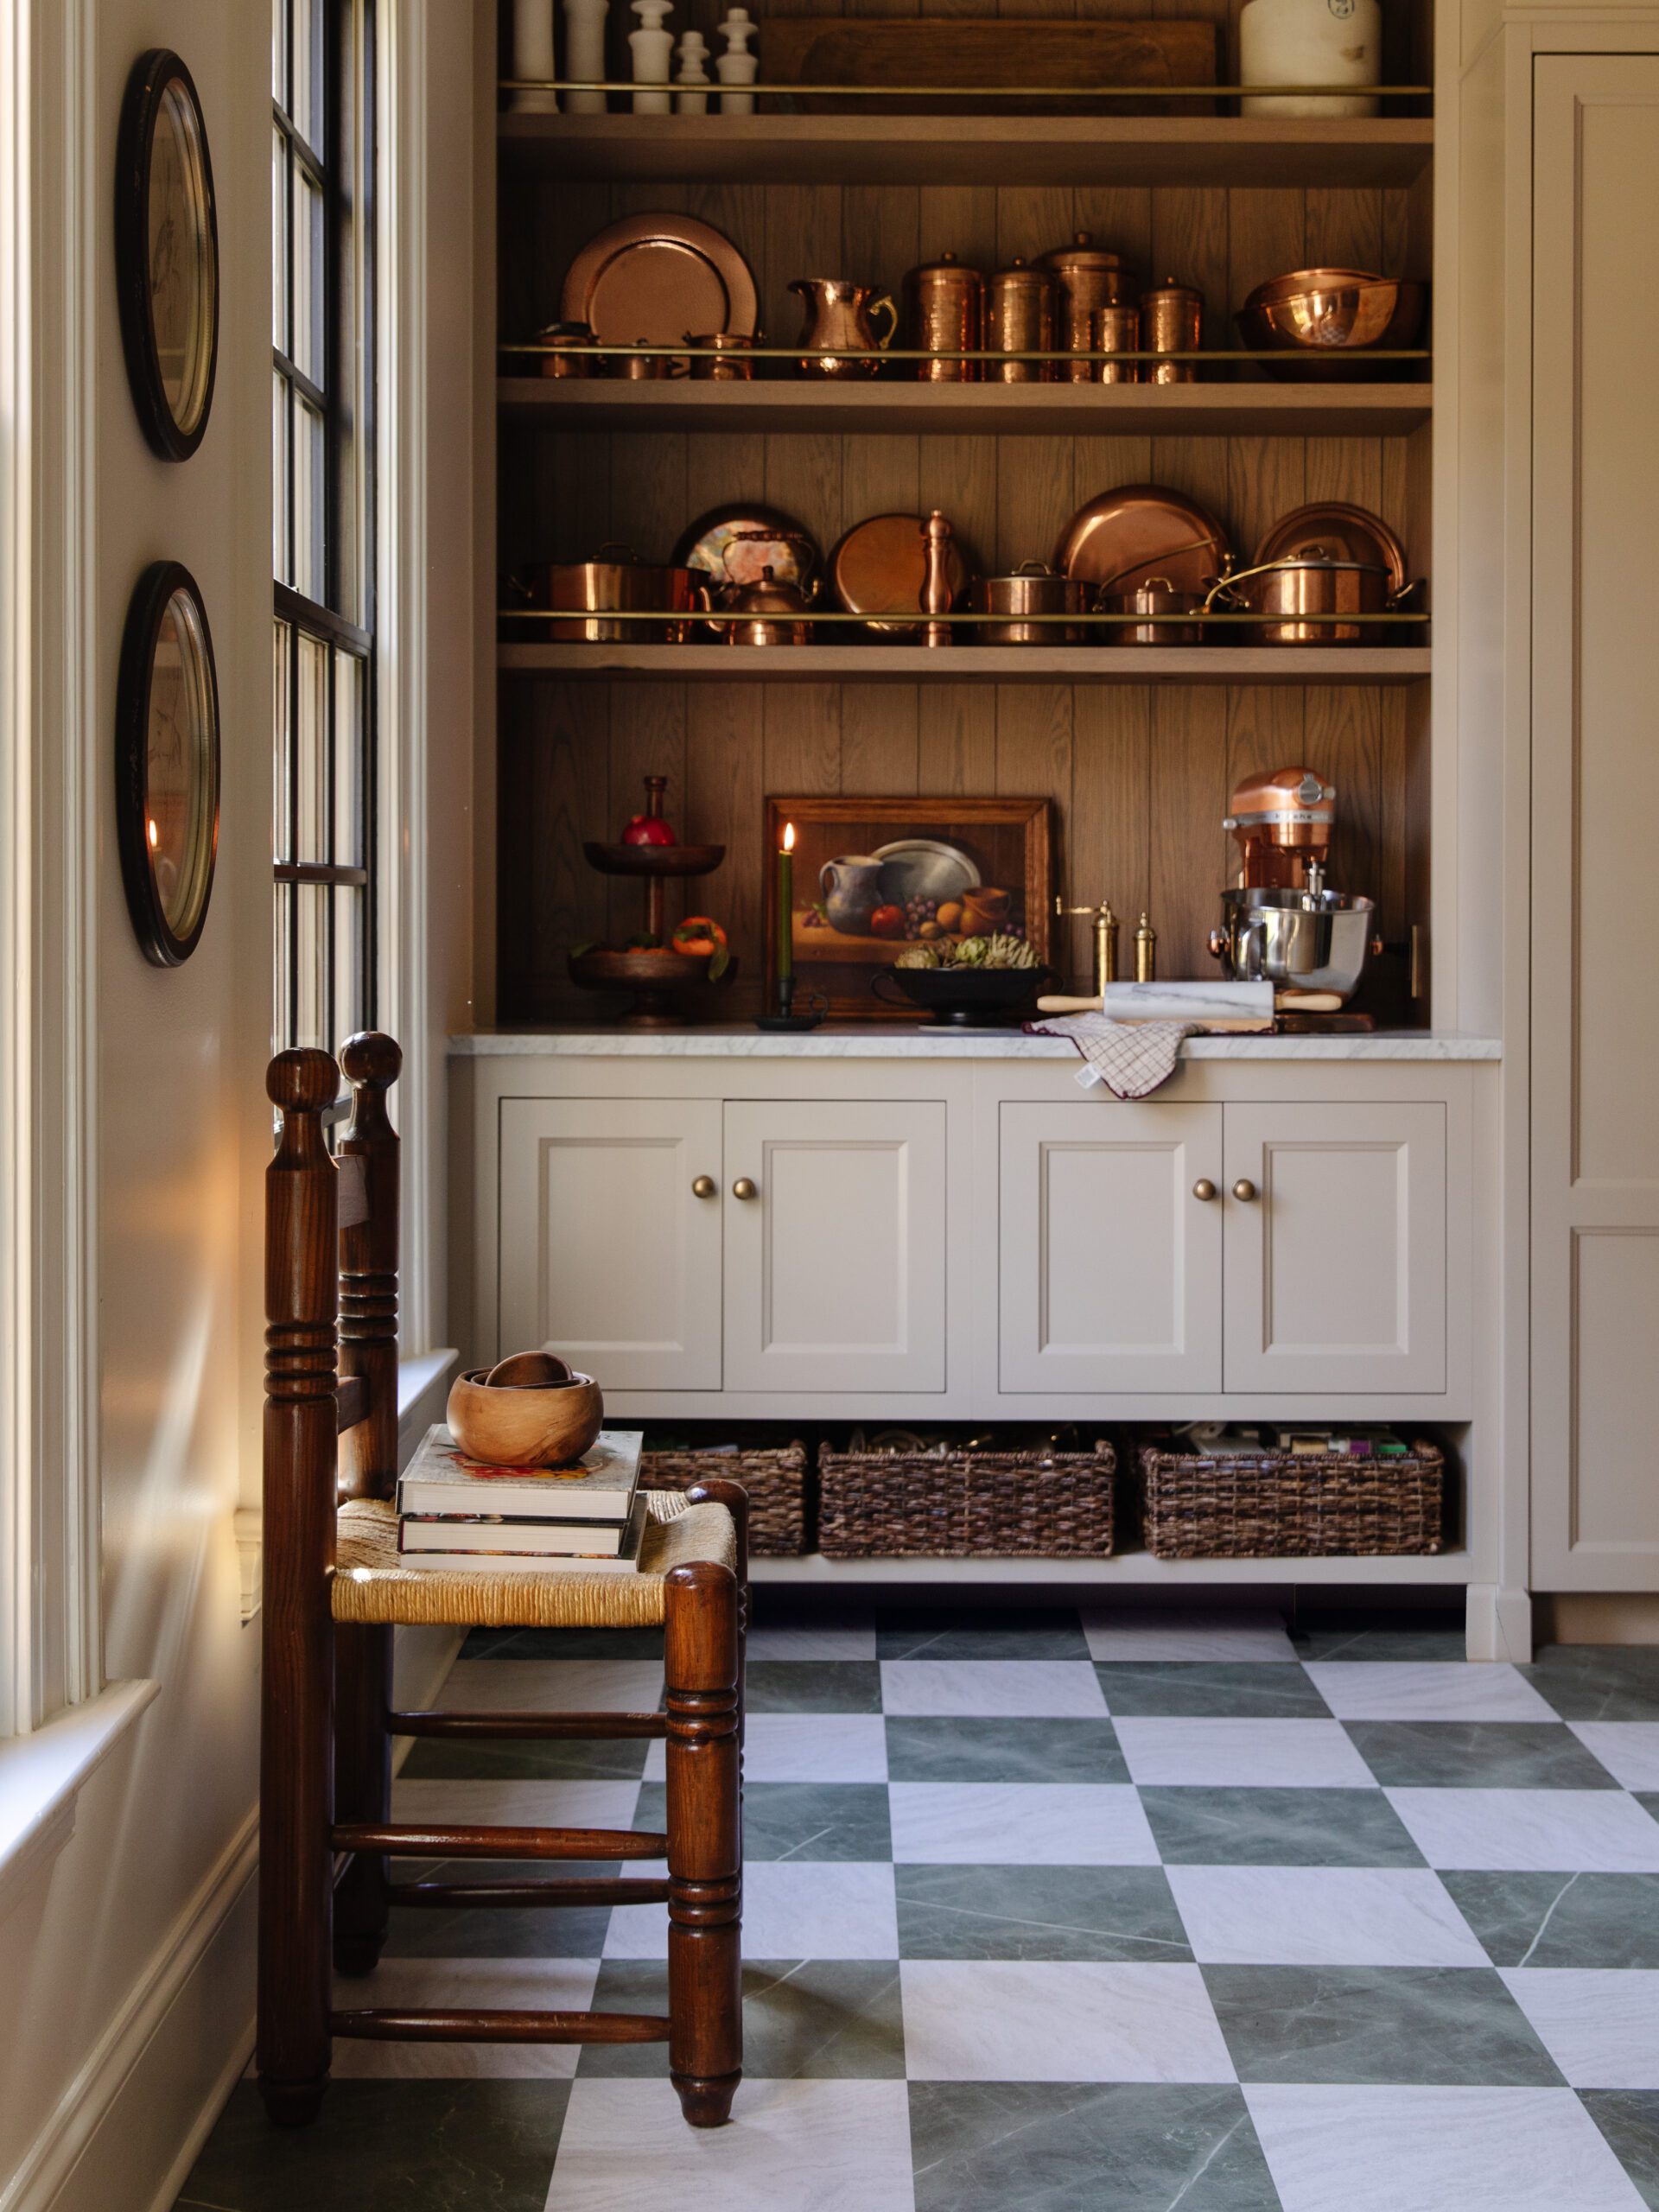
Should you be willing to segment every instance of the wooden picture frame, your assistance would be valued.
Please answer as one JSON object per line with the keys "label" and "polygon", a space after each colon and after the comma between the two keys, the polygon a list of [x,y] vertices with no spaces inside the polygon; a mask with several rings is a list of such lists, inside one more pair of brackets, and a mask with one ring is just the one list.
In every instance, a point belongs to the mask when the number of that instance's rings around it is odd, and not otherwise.
{"label": "wooden picture frame", "polygon": [[213,889],[219,814],[220,736],[215,664],[206,611],[195,580],[181,563],[162,561],[146,569],[135,590],[127,615],[118,683],[115,769],[118,843],[130,918],[144,956],[157,966],[178,967],[194,953],[204,926]]}
{"label": "wooden picture frame", "polygon": [[[965,903],[952,889],[989,893],[977,918],[1025,935],[1039,963],[1046,962],[1052,934],[1052,804],[1046,798],[866,796],[768,797],[766,802],[766,1003],[776,999],[780,938],[778,856],[786,823],[795,828],[791,938],[798,996],[805,1003],[822,996],[830,1020],[916,1020],[915,1010],[886,1004],[874,995],[871,983],[917,936],[920,923],[910,902],[936,890],[939,909]],[[858,861],[828,888],[822,872],[833,862]],[[918,847],[906,876],[903,858],[883,848]],[[898,906],[904,928],[881,912]],[[866,909],[874,929],[857,925]]]}
{"label": "wooden picture frame", "polygon": [[215,194],[205,118],[191,74],[179,54],[156,48],[140,55],[130,75],[121,113],[116,162],[115,239],[118,308],[124,356],[136,410],[149,447],[162,459],[182,462],[199,448],[212,410],[216,371],[219,313],[219,264]]}

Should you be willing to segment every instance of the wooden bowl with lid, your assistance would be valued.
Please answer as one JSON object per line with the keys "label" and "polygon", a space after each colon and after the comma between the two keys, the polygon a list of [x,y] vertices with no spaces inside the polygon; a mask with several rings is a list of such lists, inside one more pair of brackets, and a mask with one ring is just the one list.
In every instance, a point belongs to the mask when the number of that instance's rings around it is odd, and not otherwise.
{"label": "wooden bowl with lid", "polygon": [[489,1378],[495,1370],[479,1369],[460,1376],[452,1386],[447,1404],[446,1422],[461,1449],[470,1458],[491,1465],[532,1468],[563,1466],[579,1460],[597,1438],[603,1422],[603,1396],[594,1377],[570,1370],[564,1382],[535,1383],[495,1382]]}

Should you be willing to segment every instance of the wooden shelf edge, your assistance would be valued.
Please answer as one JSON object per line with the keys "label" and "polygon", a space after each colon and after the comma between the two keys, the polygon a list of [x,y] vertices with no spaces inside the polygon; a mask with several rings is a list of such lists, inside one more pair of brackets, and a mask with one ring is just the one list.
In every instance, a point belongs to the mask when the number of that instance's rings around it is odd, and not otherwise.
{"label": "wooden shelf edge", "polygon": [[946,1559],[932,1558],[830,1559],[817,1553],[794,1558],[763,1557],[751,1560],[751,1578],[759,1584],[844,1588],[902,1585],[1060,1586],[1105,1588],[1139,1585],[1402,1586],[1413,1584],[1464,1585],[1481,1579],[1467,1549],[1418,1556],[1165,1560],[1141,1551],[1129,1551],[1103,1559],[1046,1558]]}
{"label": "wooden shelf edge", "polygon": [[817,432],[1141,435],[1381,435],[1406,434],[1431,419],[1433,387],[1427,384],[1198,383],[1172,386],[1076,385],[932,385],[884,379],[857,386],[782,379],[746,382],[553,378],[522,374],[498,379],[498,407],[505,417],[539,428],[660,432]]}
{"label": "wooden shelf edge", "polygon": [[497,664],[502,674],[618,681],[915,682],[925,677],[948,682],[1080,683],[1387,684],[1420,682],[1431,673],[1428,647],[1380,647],[996,648],[845,645],[780,647],[561,645],[525,643],[499,645]]}

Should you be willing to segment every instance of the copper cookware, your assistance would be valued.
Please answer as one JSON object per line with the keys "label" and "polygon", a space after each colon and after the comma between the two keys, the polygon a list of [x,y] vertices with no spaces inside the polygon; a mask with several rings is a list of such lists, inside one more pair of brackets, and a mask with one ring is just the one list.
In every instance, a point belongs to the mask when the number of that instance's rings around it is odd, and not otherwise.
{"label": "copper cookware", "polygon": [[633,610],[690,615],[702,598],[702,581],[688,568],[643,563],[630,547],[608,544],[601,547],[600,558],[583,563],[537,563],[512,579],[512,587],[531,607],[572,618],[549,622],[543,633],[554,642],[632,644],[685,641],[690,626],[684,621],[605,620],[605,614]]}
{"label": "copper cookware", "polygon": [[[731,550],[746,546],[761,564],[758,574],[717,587],[713,600],[722,613],[742,618],[715,624],[728,644],[753,645],[803,645],[810,641],[811,624],[802,619],[817,594],[817,581],[804,584],[780,572],[772,557],[779,552],[779,532],[764,526],[732,533]],[[798,575],[804,563],[810,568],[815,552],[803,533],[798,533],[789,564]]]}
{"label": "copper cookware", "polygon": [[1379,563],[1388,570],[1389,591],[1398,593],[1404,588],[1407,574],[1406,555],[1399,537],[1378,515],[1357,505],[1333,501],[1311,502],[1283,517],[1263,537],[1251,557],[1258,564],[1296,556],[1317,547],[1331,556],[1367,563]]}
{"label": "copper cookware", "polygon": [[[908,620],[871,620],[870,632],[894,637],[915,638],[920,629],[928,573],[928,519],[912,512],[873,516],[847,531],[831,551],[829,563],[830,581],[839,606],[850,613]],[[953,604],[966,586],[969,574],[957,539],[946,539],[941,552]]]}
{"label": "copper cookware", "polygon": [[[1167,278],[1164,283],[1142,293],[1139,305],[1142,348],[1160,354],[1198,351],[1201,341],[1203,296],[1192,288]],[[1197,381],[1197,363],[1167,360],[1141,364],[1142,380],[1154,384],[1166,385]]]}
{"label": "copper cookware", "polygon": [[[1091,232],[1077,231],[1071,244],[1042,255],[1038,264],[1053,274],[1058,290],[1057,329],[1061,350],[1085,355],[1094,348],[1092,317],[1102,308],[1135,303],[1139,287],[1134,275],[1120,255],[1095,245]],[[1068,363],[1062,373],[1067,381],[1093,381],[1093,365],[1085,359]]]}
{"label": "copper cookware", "polygon": [[561,299],[561,320],[586,322],[604,343],[681,343],[687,329],[753,334],[758,327],[758,296],[753,273],[732,241],[713,226],[684,214],[658,212],[629,217],[599,232],[576,256],[567,275]]}
{"label": "copper cookware", "polygon": [[903,284],[906,327],[912,345],[938,358],[916,363],[917,380],[937,382],[977,380],[981,364],[950,356],[980,349],[984,325],[985,281],[980,271],[960,264],[953,252],[944,251],[935,262],[920,264],[907,272]]}
{"label": "copper cookware", "polygon": [[1201,593],[1226,571],[1232,557],[1226,535],[1214,518],[1195,500],[1166,486],[1130,484],[1098,495],[1078,511],[1062,535],[1054,559],[1055,567],[1103,590],[1126,591],[1155,576],[1165,578],[1178,591]]}
{"label": "copper cookware", "polygon": [[670,556],[674,563],[701,572],[715,584],[759,582],[763,568],[769,565],[779,581],[806,588],[819,568],[820,557],[817,545],[800,522],[783,511],[758,501],[737,501],[708,511],[686,527]]}
{"label": "copper cookware", "polygon": [[[843,379],[875,376],[880,372],[880,352],[891,344],[898,325],[898,311],[890,296],[846,278],[815,277],[793,279],[788,288],[805,302],[805,315],[799,340],[804,355],[797,364],[798,372],[804,376]],[[878,338],[872,320],[878,315],[888,318],[886,333]],[[836,354],[858,351],[869,358],[861,359],[838,359]]]}
{"label": "copper cookware", "polygon": [[[1215,585],[1205,604],[1260,614],[1265,619],[1247,633],[1263,645],[1337,645],[1378,641],[1379,629],[1359,618],[1395,609],[1415,586],[1390,589],[1389,569],[1382,563],[1339,558],[1317,544],[1299,554],[1255,565]],[[1317,620],[1308,618],[1335,616],[1353,619]]]}
{"label": "copper cookware", "polygon": [[1166,576],[1152,576],[1130,588],[1101,593],[1096,610],[1103,614],[1146,617],[1192,616],[1192,620],[1159,620],[1115,622],[1098,626],[1098,642],[1109,645],[1192,646],[1203,642],[1202,611],[1205,603],[1203,593],[1176,590]]}
{"label": "copper cookware", "polygon": [[702,350],[690,357],[690,372],[694,379],[720,381],[752,380],[754,373],[751,354],[755,340],[748,335],[724,333],[695,334],[685,334],[685,344]]}
{"label": "copper cookware", "polygon": [[1371,351],[1410,349],[1421,329],[1427,301],[1426,287],[1420,283],[1386,278],[1357,270],[1319,269],[1293,272],[1255,289],[1235,317],[1245,345],[1268,356],[1260,364],[1267,375],[1283,380],[1339,380],[1396,375],[1411,365],[1372,362],[1367,357]]}
{"label": "copper cookware", "polygon": [[[985,348],[1011,353],[1052,352],[1055,341],[1056,287],[1049,271],[1027,266],[1022,257],[1015,257],[1010,267],[995,272],[988,282],[984,339]],[[1007,383],[1052,380],[1056,372],[1052,362],[1014,359],[985,365],[990,379]]]}
{"label": "copper cookware", "polygon": [[604,359],[567,349],[591,346],[594,334],[587,322],[559,322],[549,325],[537,333],[537,343],[556,349],[541,356],[540,373],[543,378],[586,378],[604,372]]}
{"label": "copper cookware", "polygon": [[1021,620],[1031,615],[1079,615],[1087,611],[1088,588],[1077,579],[1061,575],[1040,562],[1026,562],[1010,574],[977,578],[969,596],[975,611],[1009,619],[973,626],[976,642],[988,645],[1061,645],[1082,643],[1087,634],[1082,626],[1067,622]]}
{"label": "copper cookware", "polygon": [[[1099,353],[1135,353],[1141,346],[1141,314],[1137,305],[1121,305],[1099,309],[1091,316],[1091,349]],[[1100,361],[1093,365],[1095,378],[1103,384],[1132,384],[1139,381],[1141,365],[1133,359]]]}

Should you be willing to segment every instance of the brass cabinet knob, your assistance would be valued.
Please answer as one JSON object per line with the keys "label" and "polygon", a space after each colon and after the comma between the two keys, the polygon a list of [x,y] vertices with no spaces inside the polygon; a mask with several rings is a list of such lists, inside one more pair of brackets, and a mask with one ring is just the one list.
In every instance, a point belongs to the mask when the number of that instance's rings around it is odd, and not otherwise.
{"label": "brass cabinet knob", "polygon": [[1241,1178],[1232,1185],[1232,1196],[1240,1202],[1250,1202],[1255,1200],[1258,1195],[1256,1184],[1246,1178]]}
{"label": "brass cabinet knob", "polygon": [[750,1178],[741,1177],[735,1179],[732,1186],[732,1193],[734,1198],[741,1201],[752,1200],[758,1196],[758,1186]]}
{"label": "brass cabinet knob", "polygon": [[694,1179],[691,1186],[692,1193],[699,1199],[706,1199],[715,1197],[717,1192],[717,1185],[713,1178],[705,1174],[700,1174]]}
{"label": "brass cabinet knob", "polygon": [[1195,1199],[1204,1202],[1213,1200],[1217,1195],[1217,1187],[1213,1181],[1207,1178],[1199,1178],[1192,1186],[1192,1195]]}

